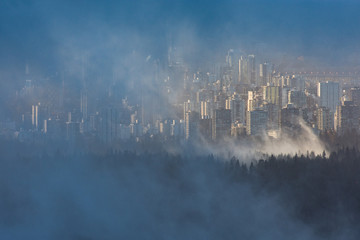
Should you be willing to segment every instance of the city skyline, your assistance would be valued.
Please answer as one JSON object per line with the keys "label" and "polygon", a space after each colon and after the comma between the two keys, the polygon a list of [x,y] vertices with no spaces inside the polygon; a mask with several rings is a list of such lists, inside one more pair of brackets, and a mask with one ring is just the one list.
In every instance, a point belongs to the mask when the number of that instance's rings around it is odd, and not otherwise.
{"label": "city skyline", "polygon": [[[152,74],[145,84],[142,80],[133,83],[129,92],[124,91],[121,81],[115,77],[110,84],[93,85],[87,80],[91,78],[85,58],[81,63],[81,85],[74,87],[65,73],[59,74],[62,80],[60,85],[48,85],[42,80],[31,75],[31,65],[25,64],[25,86],[13,93],[14,107],[3,123],[5,137],[22,142],[63,141],[73,145],[97,141],[107,147],[118,148],[124,142],[138,142],[154,141],[179,143],[183,145],[188,141],[201,140],[202,144],[219,144],[224,141],[237,141],[242,139],[251,142],[256,140],[250,136],[258,136],[284,142],[289,138],[289,134],[293,136],[305,131],[304,127],[311,129],[309,139],[324,134],[342,134],[359,128],[359,103],[355,93],[359,86],[356,82],[359,76],[357,72],[302,72],[290,73],[280,70],[279,66],[270,61],[260,62],[254,54],[243,55],[234,49],[224,52],[222,61],[208,60],[209,64],[202,69],[192,67],[184,61],[182,55],[174,45],[168,48],[168,57],[165,64],[149,56],[145,61],[147,72]],[[310,150],[318,153],[329,150],[316,139],[310,149],[301,147],[301,142],[294,145],[289,152],[294,153],[301,149],[303,153]],[[347,116],[341,116],[351,104],[354,114]],[[340,123],[345,121],[351,121],[350,126]]]}
{"label": "city skyline", "polygon": [[0,0],[0,239],[175,239],[205,239],[352,240],[360,240],[360,27],[360,0],[181,0],[177,1],[159,0],[76,0]]}

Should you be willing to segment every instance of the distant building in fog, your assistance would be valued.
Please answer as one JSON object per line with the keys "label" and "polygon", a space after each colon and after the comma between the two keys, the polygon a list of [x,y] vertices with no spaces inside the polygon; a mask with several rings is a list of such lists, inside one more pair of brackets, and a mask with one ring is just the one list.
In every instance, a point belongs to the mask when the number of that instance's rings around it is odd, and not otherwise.
{"label": "distant building in fog", "polygon": [[211,139],[212,137],[212,119],[210,118],[199,119],[199,132],[203,138],[207,139]]}
{"label": "distant building in fog", "polygon": [[298,91],[304,91],[305,89],[305,79],[301,77],[291,76],[293,77],[289,78],[289,84],[290,88],[294,89]]}
{"label": "distant building in fog", "polygon": [[277,86],[264,86],[262,87],[263,91],[263,100],[264,100],[268,103],[274,104],[277,105],[281,106],[281,87]]}
{"label": "distant building in fog", "polygon": [[110,143],[116,139],[118,130],[117,131],[119,120],[119,113],[117,109],[113,107],[107,107],[102,110],[101,115],[101,130],[100,134],[102,141],[106,143]]}
{"label": "distant building in fog", "polygon": [[213,114],[212,125],[212,139],[214,140],[221,139],[225,137],[229,137],[231,134],[231,110],[227,109],[216,109]]}
{"label": "distant building in fog", "polygon": [[210,116],[210,103],[205,101],[201,101],[200,104],[200,118],[206,118]]}
{"label": "distant building in fog", "polygon": [[360,106],[360,88],[356,87],[358,88],[351,88],[350,91],[350,98],[354,105]]}
{"label": "distant building in fog", "polygon": [[360,107],[353,104],[353,102],[349,101],[345,101],[343,105],[338,106],[335,114],[334,123],[335,130],[340,134],[342,134],[348,131],[358,131],[359,129]]}
{"label": "distant building in fog", "polygon": [[304,91],[294,90],[292,90],[288,92],[288,102],[289,104],[293,104],[296,108],[304,108],[306,105],[306,95]]}
{"label": "distant building in fog", "polygon": [[319,106],[329,108],[334,114],[336,110],[336,107],[340,105],[340,88],[339,84],[340,83],[327,81],[328,82],[324,82],[318,83],[318,96],[320,100]]}
{"label": "distant building in fog", "polygon": [[199,123],[200,117],[198,112],[190,111],[192,112],[187,112],[185,116],[185,137],[187,140],[193,138],[194,138],[197,136]]}
{"label": "distant building in fog", "polygon": [[255,59],[255,55],[249,55],[248,57],[248,61],[247,65],[248,69],[248,79],[249,83],[255,85],[256,83],[256,68]]}
{"label": "distant building in fog", "polygon": [[240,83],[245,84],[250,84],[248,73],[248,63],[247,59],[245,59],[242,55],[239,60],[239,74],[238,78]]}
{"label": "distant building in fog", "polygon": [[280,122],[281,128],[294,128],[299,127],[300,110],[297,108],[295,108],[292,104],[287,104],[289,105],[285,108],[282,108],[281,111]]}
{"label": "distant building in fog", "polygon": [[246,101],[237,97],[229,97],[226,101],[226,109],[232,110],[231,111],[231,116],[232,122],[237,122],[243,124],[245,124],[246,116]]}
{"label": "distant building in fog", "polygon": [[87,120],[88,114],[88,95],[87,90],[82,90],[81,92],[80,107],[80,111],[82,115],[82,119],[85,121]]}
{"label": "distant building in fog", "polygon": [[259,82],[261,86],[265,86],[269,83],[271,82],[272,71],[271,66],[269,63],[263,63],[259,65]]}
{"label": "distant building in fog", "polygon": [[268,114],[266,111],[257,109],[259,110],[248,111],[247,113],[246,130],[248,135],[259,135],[263,134],[266,130],[267,128],[267,124]]}
{"label": "distant building in fog", "polygon": [[334,128],[334,119],[333,115],[328,108],[322,107],[321,107],[317,109],[317,127],[319,131],[326,131]]}
{"label": "distant building in fog", "polygon": [[39,114],[39,105],[32,105],[32,123],[33,129],[37,129],[36,130],[38,129],[39,118],[38,120]]}

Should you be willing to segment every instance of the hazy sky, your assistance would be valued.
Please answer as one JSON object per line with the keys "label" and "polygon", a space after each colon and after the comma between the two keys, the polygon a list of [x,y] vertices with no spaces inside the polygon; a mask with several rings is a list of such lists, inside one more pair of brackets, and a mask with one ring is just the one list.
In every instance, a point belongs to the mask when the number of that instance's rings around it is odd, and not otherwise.
{"label": "hazy sky", "polygon": [[151,1],[142,0],[138,1],[81,1],[1,0],[0,5],[0,72],[22,69],[27,60],[34,68],[51,72],[62,67],[64,63],[84,52],[100,61],[106,66],[109,61],[113,61],[114,56],[126,55],[127,52],[136,51],[162,58],[166,56],[167,46],[170,38],[178,44],[191,45],[188,49],[196,57],[199,53],[214,54],[223,53],[229,48],[239,48],[249,53],[256,50],[298,56],[305,56],[305,59],[313,59],[321,65],[341,66],[349,64],[359,65],[360,14],[360,1],[335,0],[331,1],[279,0],[271,1],[263,0],[239,1],[227,0],[221,1],[197,0],[167,1],[163,0]]}

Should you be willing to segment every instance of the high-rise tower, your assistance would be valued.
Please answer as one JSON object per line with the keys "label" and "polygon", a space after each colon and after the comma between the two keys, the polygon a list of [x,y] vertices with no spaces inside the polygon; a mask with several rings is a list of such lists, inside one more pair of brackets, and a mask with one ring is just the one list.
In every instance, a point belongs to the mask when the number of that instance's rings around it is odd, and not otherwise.
{"label": "high-rise tower", "polygon": [[318,83],[318,96],[320,99],[320,104],[318,104],[322,107],[325,107],[329,109],[334,113],[335,113],[336,109],[336,107],[340,105],[340,88],[339,84],[340,83],[327,81],[328,82],[324,82]]}

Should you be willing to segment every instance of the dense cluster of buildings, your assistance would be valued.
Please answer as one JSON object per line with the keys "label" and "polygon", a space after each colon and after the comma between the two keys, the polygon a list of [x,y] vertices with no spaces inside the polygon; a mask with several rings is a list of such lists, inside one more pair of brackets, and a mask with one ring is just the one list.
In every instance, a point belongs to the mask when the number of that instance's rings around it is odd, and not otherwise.
{"label": "dense cluster of buildings", "polygon": [[[339,134],[360,130],[360,89],[356,85],[357,76],[349,77],[335,75],[325,76],[325,74],[309,77],[303,74],[291,74],[279,72],[274,64],[268,62],[258,63],[254,55],[237,54],[235,50],[229,50],[224,62],[203,70],[199,69],[195,70],[185,64],[176,48],[170,49],[167,66],[161,74],[157,73],[159,92],[148,97],[142,90],[141,102],[130,103],[125,95],[121,96],[107,92],[107,99],[91,107],[89,98],[95,99],[84,86],[79,92],[78,98],[69,110],[64,107],[65,92],[64,85],[54,94],[49,94],[52,99],[45,101],[36,95],[45,90],[34,84],[31,79],[27,79],[24,88],[16,94],[23,106],[16,113],[17,119],[8,119],[0,123],[1,137],[15,138],[20,141],[61,140],[72,142],[84,139],[95,139],[107,144],[122,141],[141,141],[145,138],[158,137],[163,140],[174,139],[185,141],[197,140],[216,141],[228,138],[239,138],[247,136],[267,136],[278,138],[284,133],[295,133],[307,124],[316,133],[331,131]],[[164,100],[168,101],[168,110],[160,109],[153,106]],[[110,91],[116,91],[116,87]]]}

